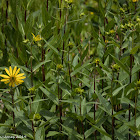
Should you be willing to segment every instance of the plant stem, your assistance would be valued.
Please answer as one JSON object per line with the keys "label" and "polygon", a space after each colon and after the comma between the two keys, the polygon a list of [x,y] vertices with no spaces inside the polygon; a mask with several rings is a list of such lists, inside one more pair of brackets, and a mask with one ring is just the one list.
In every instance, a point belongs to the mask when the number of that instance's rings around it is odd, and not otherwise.
{"label": "plant stem", "polygon": [[[26,25],[26,23],[27,11],[25,8],[24,15],[24,19]],[[25,40],[26,38],[26,33],[25,35]]]}
{"label": "plant stem", "polygon": [[[94,122],[96,119],[96,115],[95,117],[96,111],[96,104],[94,104]],[[95,72],[94,74],[94,95],[95,93]],[[94,133],[95,139],[96,140],[97,140],[96,135],[96,129]]]}
{"label": "plant stem", "polygon": [[111,83],[111,97],[112,111],[112,140],[114,140],[114,116],[113,118],[114,111],[113,113],[114,108],[113,97],[112,93],[113,85],[114,74],[113,72]]}
{"label": "plant stem", "polygon": [[[84,140],[85,140],[85,133],[84,135],[85,131],[84,133],[84,127],[82,119],[81,122],[83,134]],[[81,112],[81,98],[82,98],[80,94],[80,115],[82,115]]]}
{"label": "plant stem", "polygon": [[137,3],[137,2],[135,2],[135,13],[136,15]]}
{"label": "plant stem", "polygon": [[[132,81],[132,70],[133,60],[133,56],[134,55],[130,54],[130,72],[129,83],[133,82]],[[131,117],[131,109],[130,111],[131,107],[129,103],[129,116],[128,121],[130,121]],[[134,41],[134,32],[132,35],[132,47],[133,49]],[[128,139],[130,140],[131,138],[130,133],[128,135]],[[130,129],[128,130],[130,131]]]}
{"label": "plant stem", "polygon": [[[134,118],[135,129],[137,127],[136,124],[136,118],[137,106],[136,107],[137,101],[137,92],[135,95],[135,120]],[[136,140],[136,138],[133,139]]]}
{"label": "plant stem", "polygon": [[[31,85],[33,88],[33,74],[32,61],[32,43],[31,45]],[[35,133],[33,119],[32,122],[32,126],[33,136],[34,140],[35,140]],[[33,97],[31,97],[31,102],[34,102],[33,101]],[[30,104],[30,114],[31,112],[31,103]],[[31,96],[33,94],[31,90]]]}
{"label": "plant stem", "polygon": [[[45,65],[43,63],[42,68],[42,81],[45,82]],[[42,63],[45,59],[45,50],[42,46]]]}
{"label": "plant stem", "polygon": [[[59,108],[60,116],[59,114],[60,120],[60,133],[62,130],[62,125],[61,127],[62,121],[62,117],[61,119],[62,115],[62,110],[61,105],[61,101],[60,101],[62,97],[61,98],[61,93],[59,93],[60,89],[59,84],[59,80],[60,72],[58,70],[58,84],[57,82],[58,86],[58,94],[59,104]],[[56,106],[56,112],[58,108]]]}
{"label": "plant stem", "polygon": [[[70,67],[69,61],[70,63],[69,59],[70,53],[69,55],[70,50],[70,46],[69,48],[68,53],[68,63],[69,75],[70,80],[69,78],[70,81],[71,89],[72,91],[72,80]],[[74,104],[75,112],[76,114],[76,106]],[[73,98],[74,98],[74,97],[73,96]]]}
{"label": "plant stem", "polygon": [[[62,12],[61,9],[61,5],[60,7],[60,21],[61,19]],[[60,5],[62,4],[62,0],[61,0],[61,4]]]}
{"label": "plant stem", "polygon": [[[128,83],[131,83],[132,75],[132,63],[133,59],[132,61],[133,57],[131,53],[130,55],[130,80],[129,78],[130,82]],[[129,103],[129,116],[128,121],[130,121],[131,117],[131,109],[130,111],[131,107]],[[130,133],[128,135],[128,139],[130,140],[131,136],[130,137]],[[130,131],[130,129],[128,130]]]}
{"label": "plant stem", "polygon": [[136,118],[137,106],[137,94],[135,94],[135,128],[136,126]]}
{"label": "plant stem", "polygon": [[48,10],[48,0],[47,1],[47,6],[46,4],[47,8],[47,12]]}
{"label": "plant stem", "polygon": [[[102,94],[104,90],[104,80],[102,78]],[[104,17],[104,29],[105,29],[106,23],[106,17]],[[106,38],[105,35],[105,31],[104,32],[103,39],[105,43]],[[104,59],[105,59],[104,56],[103,54],[103,60],[102,59],[103,65],[105,60]],[[105,1],[105,9],[104,9],[106,12],[106,5],[107,3]],[[106,45],[105,44],[104,53],[105,54],[106,49]]]}
{"label": "plant stem", "polygon": [[32,61],[32,44],[31,46],[31,85],[33,88],[33,74]]}
{"label": "plant stem", "polygon": [[[6,20],[8,20],[8,7],[9,5],[8,0],[6,0]],[[7,22],[6,23],[7,25]]]}
{"label": "plant stem", "polygon": [[[13,125],[14,129],[13,127],[13,133],[16,134],[15,119],[15,115],[13,110],[12,115],[13,113]],[[14,110],[14,94],[12,90],[12,87],[10,90],[12,98],[12,102],[13,108]],[[16,136],[15,139],[16,140],[17,140]]]}
{"label": "plant stem", "polygon": [[[3,18],[4,16],[3,6],[2,8],[1,15],[3,21],[5,19]],[[1,28],[3,34],[4,32],[4,23],[2,23],[2,30]]]}

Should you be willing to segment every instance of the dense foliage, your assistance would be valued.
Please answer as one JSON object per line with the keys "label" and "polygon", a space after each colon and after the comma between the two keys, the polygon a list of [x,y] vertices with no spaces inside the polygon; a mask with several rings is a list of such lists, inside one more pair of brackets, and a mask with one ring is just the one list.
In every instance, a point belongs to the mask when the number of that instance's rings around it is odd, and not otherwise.
{"label": "dense foliage", "polygon": [[140,87],[140,40],[140,4],[138,0],[0,0],[0,75],[1,79],[0,86],[0,138],[7,140],[11,138],[15,139],[32,140],[84,140],[126,140],[139,139],[140,133],[140,97],[139,93]]}

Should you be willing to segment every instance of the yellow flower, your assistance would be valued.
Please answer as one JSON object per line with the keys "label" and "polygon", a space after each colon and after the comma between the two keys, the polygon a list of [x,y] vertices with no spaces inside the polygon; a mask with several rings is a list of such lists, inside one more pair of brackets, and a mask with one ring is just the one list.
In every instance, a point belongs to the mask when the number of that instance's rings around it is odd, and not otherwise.
{"label": "yellow flower", "polygon": [[108,40],[105,40],[105,43],[108,43]]}
{"label": "yellow flower", "polygon": [[109,33],[112,34],[116,32],[114,30],[110,30]]}
{"label": "yellow flower", "polygon": [[94,15],[94,12],[90,12],[91,15]]}
{"label": "yellow flower", "polygon": [[100,60],[101,59],[97,58],[94,60],[94,62],[96,65],[96,67],[99,66]]}
{"label": "yellow flower", "polygon": [[33,41],[37,42],[42,40],[43,39],[39,36],[41,35],[37,35],[35,38],[35,36],[32,32],[33,37]]}
{"label": "yellow flower", "polygon": [[138,2],[138,0],[132,0],[132,2]]}
{"label": "yellow flower", "polygon": [[18,71],[16,65],[12,71],[11,65],[9,68],[9,72],[8,69],[5,68],[5,70],[8,75],[1,74],[0,76],[4,78],[5,79],[3,79],[0,81],[5,83],[5,84],[9,83],[9,86],[15,87],[15,85],[18,85],[23,83],[24,81],[22,80],[26,78],[24,75],[24,73],[18,74],[20,70],[20,68],[18,68]]}

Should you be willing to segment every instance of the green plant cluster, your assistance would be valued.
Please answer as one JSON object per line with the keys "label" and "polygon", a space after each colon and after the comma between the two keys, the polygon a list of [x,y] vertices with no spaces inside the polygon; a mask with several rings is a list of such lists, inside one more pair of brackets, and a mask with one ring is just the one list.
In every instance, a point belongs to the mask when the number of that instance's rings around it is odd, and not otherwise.
{"label": "green plant cluster", "polygon": [[[8,137],[16,139],[21,135],[23,140],[128,140],[139,139],[140,135],[140,96],[139,94],[140,86],[140,4],[139,0],[0,0],[0,137],[8,136],[4,140],[9,140]],[[20,70],[21,74],[17,75],[16,71]]]}

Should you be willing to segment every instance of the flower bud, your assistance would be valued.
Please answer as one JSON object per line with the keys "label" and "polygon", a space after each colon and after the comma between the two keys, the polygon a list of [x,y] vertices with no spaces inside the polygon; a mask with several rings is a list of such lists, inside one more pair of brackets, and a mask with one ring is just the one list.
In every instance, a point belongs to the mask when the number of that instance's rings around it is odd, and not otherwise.
{"label": "flower bud", "polygon": [[82,95],[82,94],[84,91],[84,89],[79,88],[75,88],[75,92],[81,95]]}
{"label": "flower bud", "polygon": [[39,121],[41,118],[40,114],[38,113],[34,115],[34,119],[35,121]]}
{"label": "flower bud", "polygon": [[56,69],[57,67],[58,72],[59,71],[63,69],[63,65],[61,64],[57,64]]}
{"label": "flower bud", "polygon": [[114,64],[110,67],[112,67],[112,71],[115,72],[119,72],[120,68],[120,66],[116,64]]}

